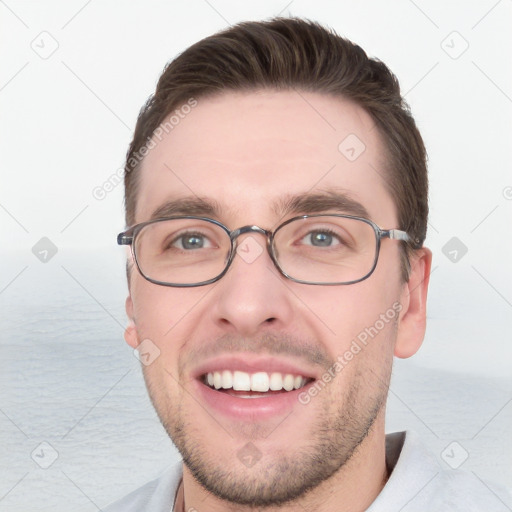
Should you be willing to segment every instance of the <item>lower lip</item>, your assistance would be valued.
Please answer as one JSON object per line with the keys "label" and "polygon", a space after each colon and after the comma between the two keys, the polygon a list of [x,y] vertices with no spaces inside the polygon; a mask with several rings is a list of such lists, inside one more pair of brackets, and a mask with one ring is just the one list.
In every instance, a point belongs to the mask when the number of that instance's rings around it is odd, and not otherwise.
{"label": "lower lip", "polygon": [[215,390],[198,380],[194,380],[194,385],[199,395],[206,404],[210,410],[236,420],[247,421],[253,422],[289,414],[296,405],[300,405],[298,398],[300,393],[304,392],[313,383],[310,383],[300,389],[274,394],[252,398],[243,398],[231,395],[225,392],[220,392]]}

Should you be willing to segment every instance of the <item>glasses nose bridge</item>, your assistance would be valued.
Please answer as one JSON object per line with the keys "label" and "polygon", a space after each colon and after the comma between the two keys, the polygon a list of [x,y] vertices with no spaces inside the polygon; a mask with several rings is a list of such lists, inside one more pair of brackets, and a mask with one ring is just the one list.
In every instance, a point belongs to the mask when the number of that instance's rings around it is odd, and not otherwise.
{"label": "glasses nose bridge", "polygon": [[263,235],[266,239],[268,245],[271,240],[272,232],[255,225],[248,225],[239,228],[231,232],[230,233],[230,237],[234,246],[237,241],[238,237],[244,234],[249,233],[258,233]]}

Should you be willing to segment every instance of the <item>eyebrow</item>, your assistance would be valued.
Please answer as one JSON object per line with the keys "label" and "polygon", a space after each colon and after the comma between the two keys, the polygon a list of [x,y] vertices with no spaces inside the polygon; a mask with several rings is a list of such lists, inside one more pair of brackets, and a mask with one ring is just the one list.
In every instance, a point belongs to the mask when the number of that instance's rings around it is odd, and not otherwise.
{"label": "eyebrow", "polygon": [[217,202],[207,199],[196,197],[184,197],[168,201],[154,210],[150,218],[152,220],[179,215],[185,215],[206,216],[219,217],[220,212],[220,208]]}
{"label": "eyebrow", "polygon": [[[368,211],[361,203],[351,197],[346,191],[328,190],[320,192],[289,195],[279,199],[272,205],[272,209],[276,215],[282,218],[289,215],[296,214],[306,215],[315,213],[332,212],[347,214],[370,219]],[[188,196],[167,201],[153,211],[150,220],[180,215],[205,216],[220,219],[223,210],[218,202],[209,198],[202,198],[195,196]]]}
{"label": "eyebrow", "polygon": [[308,214],[321,213],[329,211],[333,212],[353,215],[370,219],[369,213],[365,206],[356,200],[347,192],[340,190],[327,190],[319,192],[291,195],[279,200],[274,206],[274,211],[281,217],[293,214]]}

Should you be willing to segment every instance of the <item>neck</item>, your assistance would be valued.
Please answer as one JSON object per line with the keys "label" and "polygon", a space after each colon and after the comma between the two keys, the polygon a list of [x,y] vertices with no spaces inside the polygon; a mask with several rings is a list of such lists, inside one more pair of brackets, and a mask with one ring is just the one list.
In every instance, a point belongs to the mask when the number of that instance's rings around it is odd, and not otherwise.
{"label": "neck", "polygon": [[[302,509],[320,512],[360,512],[366,510],[376,498],[384,486],[388,477],[385,456],[385,441],[384,422],[382,416],[376,420],[371,431],[356,450],[350,460],[331,477],[303,496],[284,505],[258,508],[258,512],[290,512]],[[254,512],[255,508],[250,506],[244,506],[223,500],[213,495],[203,488],[194,478],[185,465],[184,467],[183,478],[185,510],[207,510],[211,512]]]}

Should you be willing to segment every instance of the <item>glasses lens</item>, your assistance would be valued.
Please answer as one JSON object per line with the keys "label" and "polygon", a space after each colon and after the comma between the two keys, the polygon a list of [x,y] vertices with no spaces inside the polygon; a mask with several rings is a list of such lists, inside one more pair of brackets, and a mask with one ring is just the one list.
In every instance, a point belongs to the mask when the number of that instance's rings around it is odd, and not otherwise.
{"label": "glasses lens", "polygon": [[312,283],[339,284],[356,281],[364,277],[372,270],[376,258],[377,240],[373,227],[365,221],[343,217],[327,216],[314,216],[303,219],[297,219],[284,225],[275,233],[274,242],[274,251],[278,262],[282,270],[290,277],[298,280]]}
{"label": "glasses lens", "polygon": [[157,222],[146,225],[136,236],[134,249],[138,265],[143,275],[153,280],[171,284],[195,284],[213,279],[223,272],[230,251],[231,243],[229,235],[219,226],[211,222],[195,219],[172,219]]}

